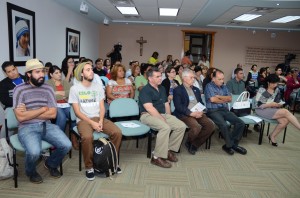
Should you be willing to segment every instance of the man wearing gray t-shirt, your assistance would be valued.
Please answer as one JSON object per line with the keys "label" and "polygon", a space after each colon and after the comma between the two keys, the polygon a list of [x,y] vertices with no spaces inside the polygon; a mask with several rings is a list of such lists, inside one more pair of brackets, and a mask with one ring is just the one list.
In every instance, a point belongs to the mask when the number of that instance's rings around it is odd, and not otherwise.
{"label": "man wearing gray t-shirt", "polygon": [[[104,103],[105,95],[102,87],[100,84],[92,82],[94,77],[93,67],[88,62],[84,62],[77,66],[74,72],[74,76],[80,83],[72,86],[70,90],[69,101],[72,105],[77,118],[77,125],[80,135],[82,139],[82,148],[84,160],[86,171],[86,176],[89,181],[94,180],[93,157],[93,131],[101,132],[107,134],[109,138],[116,148],[118,153],[120,145],[122,136],[121,131],[114,123],[104,118],[105,112],[105,108]],[[117,173],[121,173],[121,170],[118,166]]]}

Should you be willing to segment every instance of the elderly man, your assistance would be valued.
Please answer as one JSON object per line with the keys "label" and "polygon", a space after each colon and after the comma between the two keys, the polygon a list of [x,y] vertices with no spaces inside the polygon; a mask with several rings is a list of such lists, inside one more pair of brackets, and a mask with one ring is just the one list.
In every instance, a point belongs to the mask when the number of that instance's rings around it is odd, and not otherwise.
{"label": "elderly man", "polygon": [[187,148],[189,153],[193,155],[197,152],[198,148],[209,138],[214,131],[214,125],[212,121],[206,116],[204,112],[200,110],[192,111],[193,107],[200,102],[203,106],[203,102],[201,98],[201,94],[198,88],[193,86],[194,80],[194,75],[195,75],[193,71],[189,69],[184,69],[182,75],[183,84],[174,89],[174,99],[173,97],[174,102],[175,110],[173,114],[178,118],[184,122],[189,128],[188,139],[185,144]]}
{"label": "elderly man", "polygon": [[[219,128],[224,139],[226,144],[221,148],[230,155],[232,155],[236,152],[245,155],[247,152],[247,150],[240,146],[238,146],[239,142],[244,130],[245,125],[243,121],[240,119],[233,113],[229,111],[227,103],[231,101],[232,99],[231,95],[228,89],[224,83],[224,73],[220,70],[217,69],[212,76],[213,77],[211,82],[207,84],[205,91],[205,97],[207,110],[207,114],[214,122]],[[226,122],[227,120],[232,125],[234,125],[234,129],[231,133]]]}
{"label": "elderly man", "polygon": [[44,83],[44,67],[38,59],[31,59],[26,62],[25,74],[28,80],[14,89],[13,98],[13,107],[16,117],[19,122],[19,127],[18,136],[21,143],[25,150],[25,171],[31,182],[36,183],[44,182],[42,178],[36,171],[36,163],[41,154],[41,141],[44,140],[50,143],[56,148],[52,154],[47,159],[44,164],[45,168],[49,170],[51,176],[55,178],[61,177],[61,175],[57,168],[62,161],[64,157],[71,148],[71,143],[69,139],[65,134],[57,125],[51,123],[50,120],[55,118],[57,113],[55,96],[52,87]]}
{"label": "elderly man", "polygon": [[166,93],[164,88],[161,84],[162,76],[161,72],[159,72],[158,68],[153,68],[146,72],[148,79],[148,84],[143,87],[140,92],[139,99],[139,104],[141,112],[141,122],[158,131],[155,148],[151,159],[151,163],[158,166],[165,168],[169,168],[173,165],[167,161],[173,162],[177,162],[178,160],[174,153],[178,151],[180,147],[185,131],[186,127],[184,123],[175,117],[171,115],[170,106],[167,99]]}

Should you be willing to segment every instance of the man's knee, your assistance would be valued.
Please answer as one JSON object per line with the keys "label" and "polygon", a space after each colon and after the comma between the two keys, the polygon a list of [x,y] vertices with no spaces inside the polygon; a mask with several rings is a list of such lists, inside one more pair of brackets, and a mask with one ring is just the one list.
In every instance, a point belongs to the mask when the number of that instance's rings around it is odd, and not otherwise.
{"label": "man's knee", "polygon": [[85,141],[85,143],[90,142],[92,143],[93,141],[93,133],[83,133],[85,134],[81,134],[80,133],[83,144]]}

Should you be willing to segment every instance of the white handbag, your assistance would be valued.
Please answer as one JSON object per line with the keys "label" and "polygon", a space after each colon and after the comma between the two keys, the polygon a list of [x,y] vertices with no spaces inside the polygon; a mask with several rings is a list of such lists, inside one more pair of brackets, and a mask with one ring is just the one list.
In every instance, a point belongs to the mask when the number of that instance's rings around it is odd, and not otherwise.
{"label": "white handbag", "polygon": [[232,108],[235,109],[245,109],[250,108],[250,93],[247,91],[245,91],[241,93],[237,99],[233,104]]}

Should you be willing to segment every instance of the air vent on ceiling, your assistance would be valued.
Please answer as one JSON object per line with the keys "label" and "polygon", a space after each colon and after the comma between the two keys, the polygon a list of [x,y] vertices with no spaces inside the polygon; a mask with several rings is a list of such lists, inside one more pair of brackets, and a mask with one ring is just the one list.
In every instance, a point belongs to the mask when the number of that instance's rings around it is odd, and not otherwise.
{"label": "air vent on ceiling", "polygon": [[242,25],[244,23],[240,22],[234,21],[230,21],[225,24],[227,25]]}
{"label": "air vent on ceiling", "polygon": [[118,6],[129,7],[134,6],[134,4],[132,0],[109,0],[114,6]]}
{"label": "air vent on ceiling", "polygon": [[124,18],[129,19],[136,19],[134,20],[138,19],[141,19],[141,17],[136,15],[124,15]]}
{"label": "air vent on ceiling", "polygon": [[256,14],[254,13],[259,14],[269,13],[274,11],[278,9],[272,8],[260,7],[256,7],[256,8],[252,10],[249,12],[247,13]]}

